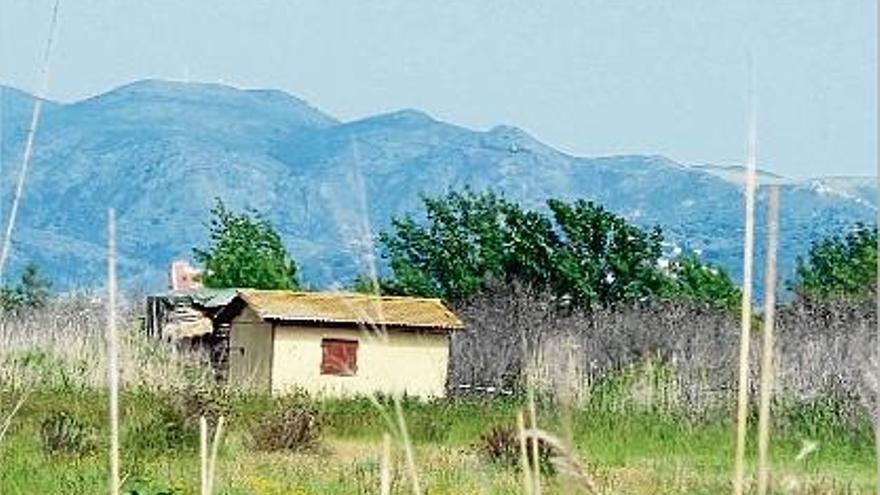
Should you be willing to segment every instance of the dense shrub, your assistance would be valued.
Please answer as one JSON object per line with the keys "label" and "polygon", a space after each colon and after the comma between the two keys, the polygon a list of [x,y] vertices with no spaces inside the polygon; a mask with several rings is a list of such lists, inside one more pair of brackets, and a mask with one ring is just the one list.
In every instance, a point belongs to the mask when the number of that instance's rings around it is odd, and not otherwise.
{"label": "dense shrub", "polygon": [[178,394],[180,405],[189,420],[198,421],[201,416],[205,416],[211,423],[215,423],[220,416],[229,416],[231,412],[232,400],[230,391],[220,383],[197,379],[192,381]]}
{"label": "dense shrub", "polygon": [[272,408],[251,431],[252,445],[254,449],[265,451],[278,451],[282,450],[302,452],[314,449],[319,445],[322,429],[322,424],[317,408],[303,397],[298,395],[275,400]]}
{"label": "dense shrub", "polygon": [[58,411],[52,413],[42,421],[40,428],[41,439],[44,451],[49,454],[65,454],[79,456],[90,454],[96,449],[96,430],[66,411]]}
{"label": "dense shrub", "polygon": [[[477,448],[480,454],[490,462],[509,467],[521,467],[522,461],[520,433],[514,426],[495,426],[481,436]],[[540,468],[545,474],[551,474],[555,471],[551,460],[554,455],[553,448],[543,440],[538,439],[538,456],[537,461]],[[535,438],[526,438],[526,445],[527,457],[530,468],[534,469],[535,464],[534,449]]]}
{"label": "dense shrub", "polygon": [[138,417],[138,421],[131,426],[124,439],[127,449],[139,454],[152,454],[169,452],[194,450],[198,445],[198,418],[191,415],[178,395],[174,394],[170,395],[166,394],[156,395],[150,395],[148,406],[144,397],[139,398],[133,405],[149,412],[146,416]]}
{"label": "dense shrub", "polygon": [[125,481],[125,487],[124,495],[177,495],[184,492],[181,489],[162,486],[154,486],[157,484],[148,479],[139,477],[135,477],[129,478]]}

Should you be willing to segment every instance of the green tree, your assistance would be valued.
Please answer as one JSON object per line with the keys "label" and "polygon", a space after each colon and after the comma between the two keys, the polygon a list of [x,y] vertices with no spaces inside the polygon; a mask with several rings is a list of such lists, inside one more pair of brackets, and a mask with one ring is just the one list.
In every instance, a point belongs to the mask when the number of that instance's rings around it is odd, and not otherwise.
{"label": "green tree", "polygon": [[289,289],[299,288],[296,263],[287,252],[279,235],[269,221],[255,211],[238,213],[227,208],[221,200],[217,199],[211,211],[212,217],[210,224],[210,243],[205,249],[194,248],[194,258],[203,265],[205,270],[203,281],[206,286],[222,288]]}
{"label": "green tree", "polygon": [[25,265],[17,285],[11,286],[0,287],[0,306],[6,311],[17,311],[25,309],[39,309],[48,305],[52,296],[52,282],[42,274],[37,264],[31,261]]}
{"label": "green tree", "polygon": [[570,295],[578,305],[587,306],[598,303],[603,305],[646,298],[660,291],[664,283],[664,277],[658,266],[661,251],[662,233],[658,227],[646,232],[594,203],[581,200],[570,203],[550,199],[548,205],[553,214],[556,226],[562,233],[562,241],[553,258],[555,272],[555,292]]}
{"label": "green tree", "polygon": [[839,298],[850,299],[867,299],[874,295],[877,279],[877,234],[877,227],[860,224],[847,234],[842,236],[833,236],[813,243],[805,259],[800,256],[797,261],[795,279],[789,284],[800,297],[821,299]]}
{"label": "green tree", "polygon": [[669,261],[667,281],[662,294],[669,299],[680,299],[706,303],[730,311],[736,311],[741,302],[741,291],[733,282],[726,270],[720,267],[705,263],[694,253],[685,253]]}
{"label": "green tree", "polygon": [[657,229],[645,232],[594,203],[584,201],[566,202],[554,200],[548,202],[550,215],[524,209],[491,192],[479,193],[466,189],[435,198],[423,198],[425,221],[420,223],[410,216],[393,219],[391,232],[382,233],[379,238],[394,275],[388,285],[399,293],[437,296],[452,302],[464,300],[481,291],[489,280],[521,281],[539,289],[551,291],[585,307],[641,298],[658,292],[664,285],[664,276],[656,265],[661,253],[662,233]]}
{"label": "green tree", "polygon": [[364,274],[360,274],[349,284],[348,289],[354,292],[365,294],[381,294],[387,292],[383,286],[383,280],[373,276]]}
{"label": "green tree", "polygon": [[515,278],[545,285],[550,279],[550,263],[556,240],[550,220],[535,212],[526,211],[492,192],[478,193],[466,188],[463,192],[451,192],[442,197],[423,197],[426,222],[418,222],[411,216],[392,219],[392,232],[380,233],[380,241],[393,272],[393,278],[381,282],[382,287],[394,293],[440,297],[452,302],[467,299],[482,290],[487,280],[510,280]]}
{"label": "green tree", "polygon": [[44,307],[48,304],[51,297],[52,282],[41,273],[38,266],[33,262],[29,262],[25,267],[22,273],[18,287],[16,289],[20,296],[23,305],[30,308],[40,308]]}
{"label": "green tree", "polygon": [[444,197],[435,198],[425,197],[423,201],[427,223],[420,223],[410,216],[392,219],[393,233],[381,232],[380,239],[394,274],[388,284],[395,293],[441,297],[451,301],[462,300],[478,292],[487,276],[501,274],[504,262],[505,232],[504,213],[511,206],[502,198],[492,193],[477,194],[467,189],[463,192],[452,192]]}
{"label": "green tree", "polygon": [[5,286],[0,288],[0,306],[3,312],[15,312],[19,311],[24,307],[17,291],[12,287]]}

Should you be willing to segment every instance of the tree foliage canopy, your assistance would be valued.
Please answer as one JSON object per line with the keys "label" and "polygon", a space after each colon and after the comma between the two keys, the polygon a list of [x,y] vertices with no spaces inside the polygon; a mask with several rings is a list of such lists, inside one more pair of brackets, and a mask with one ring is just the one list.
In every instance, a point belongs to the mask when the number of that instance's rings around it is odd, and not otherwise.
{"label": "tree foliage canopy", "polygon": [[720,267],[703,263],[695,253],[687,253],[672,259],[669,264],[667,282],[662,293],[669,299],[708,302],[730,311],[735,311],[741,303],[742,294],[740,289],[734,284],[726,270]]}
{"label": "tree foliage canopy", "polygon": [[211,211],[212,217],[210,224],[210,241],[207,247],[203,249],[197,248],[193,250],[195,259],[204,266],[203,283],[209,287],[225,288],[290,289],[298,288],[296,263],[288,253],[279,235],[269,221],[255,211],[238,213],[228,209],[222,201],[218,199]]}
{"label": "tree foliage canopy", "polygon": [[29,262],[24,268],[17,284],[13,286],[5,286],[0,289],[0,304],[5,311],[18,311],[24,309],[36,309],[44,307],[49,303],[52,296],[52,282],[42,274],[37,264]]}
{"label": "tree foliage canopy", "polygon": [[865,299],[873,296],[877,280],[877,250],[878,234],[876,226],[868,226],[859,224],[846,235],[834,236],[815,242],[805,258],[798,258],[795,278],[791,285],[798,296],[821,299]]}
{"label": "tree foliage canopy", "polygon": [[424,221],[408,216],[393,219],[391,231],[380,234],[380,242],[393,272],[393,278],[383,281],[382,286],[388,291],[406,294],[440,297],[454,303],[465,300],[480,292],[490,280],[521,281],[541,290],[547,290],[582,307],[637,300],[654,296],[687,296],[693,299],[716,303],[714,297],[730,297],[738,292],[723,271],[696,270],[705,266],[695,257],[682,260],[671,275],[660,267],[662,232],[657,228],[646,231],[629,223],[595,203],[581,200],[570,202],[549,200],[547,213],[525,209],[492,192],[478,193],[467,189],[440,197],[423,198]]}

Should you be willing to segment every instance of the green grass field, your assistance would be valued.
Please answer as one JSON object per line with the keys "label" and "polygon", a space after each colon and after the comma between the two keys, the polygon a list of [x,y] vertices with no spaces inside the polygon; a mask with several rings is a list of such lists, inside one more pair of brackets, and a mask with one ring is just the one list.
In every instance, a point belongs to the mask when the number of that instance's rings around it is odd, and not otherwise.
{"label": "green grass field", "polygon": [[[549,403],[538,408],[540,426],[574,442],[579,457],[606,494],[714,494],[728,492],[732,457],[732,427],[724,412],[698,421],[684,419],[671,412],[647,409],[621,410],[589,403],[573,411]],[[219,407],[227,417],[228,431],[219,459],[216,492],[224,494],[356,494],[379,493],[379,468],[382,436],[390,429],[378,406],[367,399],[306,400],[317,412],[323,426],[319,446],[306,452],[265,452],[255,449],[249,432],[263,420],[262,412],[273,404],[267,397],[227,397]],[[106,397],[95,390],[39,391],[28,396],[0,447],[0,494],[78,494],[107,493]],[[403,409],[414,444],[418,475],[426,494],[522,494],[519,470],[490,460],[480,452],[481,436],[494,426],[513,424],[522,405],[516,401],[437,401],[428,403],[404,399]],[[781,410],[772,445],[774,493],[872,493],[875,479],[872,434],[867,424],[844,424],[829,420],[825,407]],[[171,493],[194,494],[199,492],[198,429],[184,408],[172,408],[182,397],[171,393],[127,392],[122,398],[124,490],[141,494]],[[86,446],[73,453],[47,453],[42,431],[47,418],[61,410],[78,419],[79,430],[72,433]],[[393,493],[412,493],[401,448],[394,443]],[[578,493],[578,488],[565,473],[544,476],[544,493]],[[0,395],[0,418],[4,417],[20,395],[8,391]],[[816,450],[805,454],[801,451],[813,441]]]}

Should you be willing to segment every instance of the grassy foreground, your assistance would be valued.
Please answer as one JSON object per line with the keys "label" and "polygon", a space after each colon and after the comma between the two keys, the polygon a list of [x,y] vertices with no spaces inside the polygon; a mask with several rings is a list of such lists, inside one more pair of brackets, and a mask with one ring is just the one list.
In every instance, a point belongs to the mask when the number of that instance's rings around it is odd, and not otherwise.
{"label": "grassy foreground", "polygon": [[[732,427],[722,414],[715,419],[690,420],[659,410],[623,410],[588,405],[567,414],[550,405],[538,408],[541,426],[573,441],[578,454],[605,493],[626,494],[716,494],[728,491],[732,454]],[[225,494],[356,494],[379,493],[379,467],[382,437],[389,427],[379,408],[366,398],[310,401],[324,425],[318,446],[305,452],[265,452],[255,448],[250,433],[271,401],[264,397],[236,397],[222,404],[230,426],[219,458],[216,491]],[[0,446],[0,494],[88,494],[107,493],[106,425],[105,396],[94,390],[41,391],[30,394]],[[427,494],[522,494],[520,475],[516,468],[490,461],[480,452],[480,437],[495,425],[511,425],[521,405],[516,402],[440,401],[428,403],[406,399],[402,406],[413,441],[420,482]],[[826,406],[780,410],[773,445],[775,493],[871,493],[874,486],[874,459],[870,427],[840,423]],[[126,492],[141,494],[198,494],[199,468],[197,430],[191,420],[167,407],[182,398],[167,392],[127,392],[123,397],[123,470]],[[62,410],[81,421],[81,431],[72,433],[86,446],[74,453],[47,453],[45,446],[45,418]],[[393,493],[412,493],[400,445],[394,444]],[[562,473],[544,478],[544,493],[578,493],[578,488]],[[0,393],[0,421],[11,408],[20,394]]]}

